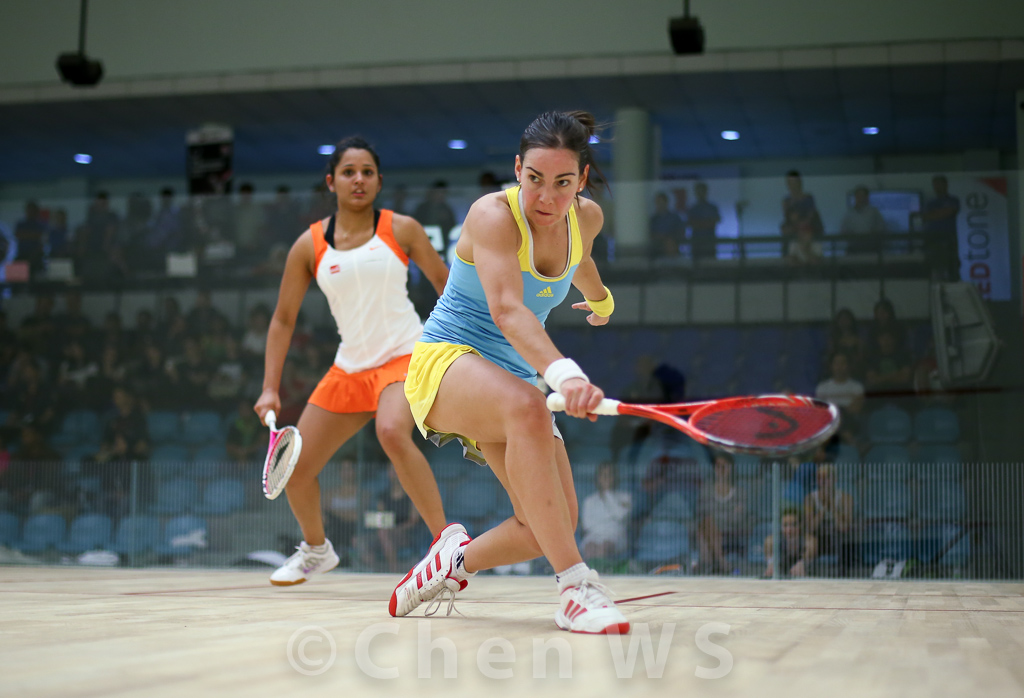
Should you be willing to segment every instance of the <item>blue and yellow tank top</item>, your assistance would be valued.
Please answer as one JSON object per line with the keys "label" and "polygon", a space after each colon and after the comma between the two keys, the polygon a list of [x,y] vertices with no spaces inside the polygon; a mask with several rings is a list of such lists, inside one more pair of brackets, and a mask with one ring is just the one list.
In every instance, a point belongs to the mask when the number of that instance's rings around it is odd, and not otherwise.
{"label": "blue and yellow tank top", "polygon": [[[510,345],[490,316],[486,297],[474,264],[465,261],[456,255],[444,292],[425,324],[420,341],[428,343],[442,342],[467,345],[479,351],[482,356],[520,377],[529,380],[536,376],[536,372]],[[520,232],[521,242],[517,253],[524,286],[524,305],[532,311],[543,326],[550,311],[565,299],[576,268],[581,261],[583,248],[575,209],[571,208],[566,218],[569,237],[568,258],[563,272],[555,277],[542,276],[535,268],[533,251],[534,245],[532,233],[522,207],[521,186],[506,189],[506,195]]]}

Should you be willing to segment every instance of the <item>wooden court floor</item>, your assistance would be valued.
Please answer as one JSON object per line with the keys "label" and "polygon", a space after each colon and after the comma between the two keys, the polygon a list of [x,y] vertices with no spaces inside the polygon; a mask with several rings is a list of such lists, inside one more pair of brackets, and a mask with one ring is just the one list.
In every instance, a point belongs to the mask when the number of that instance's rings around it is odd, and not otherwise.
{"label": "wooden court floor", "polygon": [[0,696],[109,697],[300,696],[537,696],[828,696],[1024,696],[1024,583],[901,581],[767,581],[731,578],[607,578],[635,630],[626,638],[570,635],[554,627],[555,590],[552,578],[479,576],[459,598],[454,614],[390,619],[385,605],[397,576],[334,573],[295,588],[271,588],[265,571],[130,570],[71,567],[0,567]]}

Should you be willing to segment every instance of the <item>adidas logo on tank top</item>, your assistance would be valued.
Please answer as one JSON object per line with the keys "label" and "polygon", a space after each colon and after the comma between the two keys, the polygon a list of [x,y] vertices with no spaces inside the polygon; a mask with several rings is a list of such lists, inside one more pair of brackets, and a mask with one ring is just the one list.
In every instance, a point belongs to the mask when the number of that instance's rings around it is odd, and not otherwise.
{"label": "adidas logo on tank top", "polygon": [[536,294],[536,297],[552,297],[554,295],[550,286],[548,286]]}

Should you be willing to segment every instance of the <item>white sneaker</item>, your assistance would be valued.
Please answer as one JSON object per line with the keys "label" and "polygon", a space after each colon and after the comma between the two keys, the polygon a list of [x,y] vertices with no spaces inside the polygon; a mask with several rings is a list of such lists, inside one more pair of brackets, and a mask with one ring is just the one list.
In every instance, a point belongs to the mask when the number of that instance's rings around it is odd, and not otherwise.
{"label": "white sneaker", "polygon": [[468,582],[451,577],[455,565],[454,557],[459,548],[469,543],[471,539],[462,524],[452,523],[445,527],[434,540],[426,556],[409,571],[394,590],[389,603],[389,612],[392,617],[401,617],[407,615],[421,604],[432,600],[446,589],[453,594],[465,588]]}
{"label": "white sneaker", "polygon": [[327,549],[325,553],[318,554],[311,549],[305,541],[301,542],[293,555],[286,560],[285,564],[277,569],[270,577],[271,584],[278,586],[289,586],[303,583],[311,576],[328,572],[336,567],[341,562],[330,541],[326,540]]}
{"label": "white sneaker", "polygon": [[599,582],[598,572],[591,570],[586,577],[578,586],[566,588],[560,595],[561,606],[554,617],[558,628],[572,632],[590,634],[627,634],[630,629],[630,624],[609,598],[609,589]]}

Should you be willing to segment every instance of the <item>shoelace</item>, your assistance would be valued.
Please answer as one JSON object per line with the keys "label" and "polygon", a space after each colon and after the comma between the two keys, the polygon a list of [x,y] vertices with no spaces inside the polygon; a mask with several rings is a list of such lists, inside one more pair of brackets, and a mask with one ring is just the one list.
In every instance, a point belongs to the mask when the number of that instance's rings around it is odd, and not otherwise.
{"label": "shoelace", "polygon": [[450,616],[453,610],[460,615],[464,615],[455,607],[456,592],[453,592],[445,583],[440,593],[434,597],[428,605],[424,612],[424,616],[428,617],[436,614],[439,610],[446,597],[448,600],[448,607],[446,612],[446,616]]}
{"label": "shoelace", "polygon": [[[587,606],[596,601],[603,603],[606,601],[610,602],[614,605],[611,599],[614,595],[613,591],[601,582],[585,579],[577,587],[581,594]],[[595,598],[597,594],[603,595],[604,598]]]}

